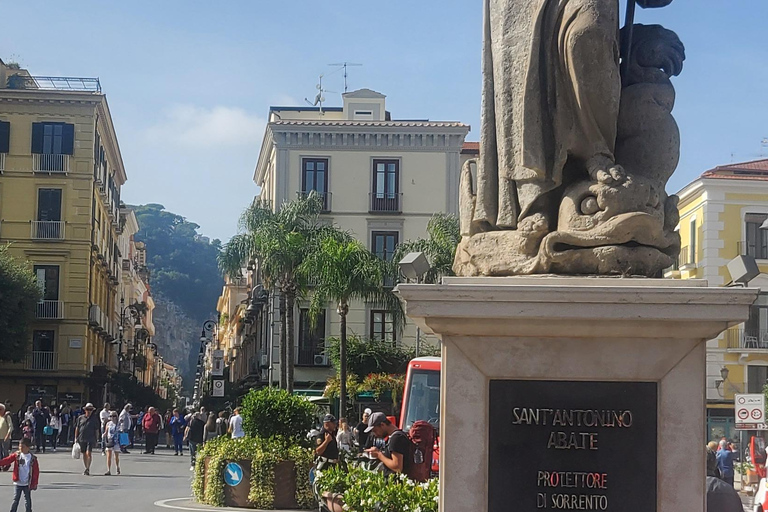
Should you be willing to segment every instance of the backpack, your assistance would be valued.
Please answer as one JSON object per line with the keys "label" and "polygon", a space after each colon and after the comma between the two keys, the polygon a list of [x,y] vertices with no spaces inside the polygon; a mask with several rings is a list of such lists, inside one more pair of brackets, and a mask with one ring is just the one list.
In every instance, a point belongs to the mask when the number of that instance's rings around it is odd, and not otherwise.
{"label": "backpack", "polygon": [[393,435],[399,432],[409,440],[410,449],[408,454],[406,455],[407,459],[404,463],[403,471],[409,479],[418,482],[424,482],[430,479],[434,444],[436,437],[435,427],[426,421],[420,420],[414,423],[407,434],[401,431],[396,431]]}

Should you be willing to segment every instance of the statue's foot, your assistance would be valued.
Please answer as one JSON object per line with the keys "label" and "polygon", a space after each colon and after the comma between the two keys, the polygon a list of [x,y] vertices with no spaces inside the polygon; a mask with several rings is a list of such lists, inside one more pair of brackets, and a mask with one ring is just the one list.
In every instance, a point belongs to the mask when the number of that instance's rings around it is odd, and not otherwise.
{"label": "statue's foot", "polygon": [[603,155],[596,155],[587,162],[587,170],[592,181],[603,184],[610,185],[622,183],[626,178],[626,174],[622,166],[617,164],[607,157]]}

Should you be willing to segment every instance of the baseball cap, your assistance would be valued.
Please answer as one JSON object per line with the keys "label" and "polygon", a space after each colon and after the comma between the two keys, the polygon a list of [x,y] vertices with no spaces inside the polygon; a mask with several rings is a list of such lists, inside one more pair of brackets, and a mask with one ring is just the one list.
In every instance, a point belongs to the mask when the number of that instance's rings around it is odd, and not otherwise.
{"label": "baseball cap", "polygon": [[94,405],[91,403],[87,403],[84,408],[84,409],[88,409],[93,410],[95,409]]}
{"label": "baseball cap", "polygon": [[379,425],[388,419],[385,414],[381,412],[375,412],[370,415],[368,422],[368,426],[365,430],[365,432],[370,432],[374,427]]}
{"label": "baseball cap", "polygon": [[370,416],[372,414],[372,410],[370,408],[366,408],[363,412],[365,413],[363,414],[366,414]]}
{"label": "baseball cap", "polygon": [[336,417],[331,414],[326,414],[323,418],[323,422],[336,422]]}

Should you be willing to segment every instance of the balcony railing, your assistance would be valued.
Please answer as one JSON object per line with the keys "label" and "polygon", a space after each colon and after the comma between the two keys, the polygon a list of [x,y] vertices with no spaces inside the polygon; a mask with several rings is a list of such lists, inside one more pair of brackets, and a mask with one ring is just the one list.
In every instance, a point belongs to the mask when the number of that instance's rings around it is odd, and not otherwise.
{"label": "balcony railing", "polygon": [[323,349],[321,345],[314,347],[305,347],[299,346],[296,355],[296,364],[303,366],[313,366],[324,367],[329,366],[330,362],[324,353],[324,349]]}
{"label": "balcony railing", "polygon": [[756,259],[768,259],[768,246],[762,246],[758,245],[756,241],[752,240],[753,241],[744,241],[738,242],[738,255],[746,255],[754,257]]}
{"label": "balcony railing", "polygon": [[323,193],[318,191],[301,191],[297,192],[297,196],[302,199],[307,198],[313,192],[321,197],[323,201],[323,212],[331,212],[331,204],[332,192],[327,192]]}
{"label": "balcony railing", "polygon": [[22,75],[16,74],[8,78],[8,89],[28,89],[49,90],[72,91],[101,93],[101,88],[99,78],[83,77],[59,77]]}
{"label": "balcony railing", "polygon": [[26,357],[25,368],[28,370],[35,370],[52,371],[58,369],[58,353],[51,351],[34,351]]}
{"label": "balcony railing", "polygon": [[65,237],[65,225],[64,221],[32,221],[31,226],[31,238],[39,240],[63,240]]}
{"label": "balcony railing", "polygon": [[680,268],[683,269],[683,267],[691,266],[695,265],[695,248],[691,248],[690,246],[685,246],[680,249],[679,264]]}
{"label": "balcony railing", "polygon": [[36,307],[36,319],[64,319],[64,302],[57,300],[41,300]]}
{"label": "balcony railing", "polygon": [[33,171],[36,172],[59,173],[65,173],[69,172],[70,155],[64,154],[41,154],[35,153],[33,156]]}
{"label": "balcony railing", "polygon": [[731,328],[726,331],[725,335],[728,349],[747,350],[764,350],[768,351],[768,330],[754,329],[741,329]]}
{"label": "balcony railing", "polygon": [[402,193],[380,192],[374,192],[369,194],[370,198],[370,212],[401,212],[401,205]]}
{"label": "balcony railing", "polygon": [[5,169],[5,162],[6,154],[4,153],[0,153],[0,173],[2,173]]}

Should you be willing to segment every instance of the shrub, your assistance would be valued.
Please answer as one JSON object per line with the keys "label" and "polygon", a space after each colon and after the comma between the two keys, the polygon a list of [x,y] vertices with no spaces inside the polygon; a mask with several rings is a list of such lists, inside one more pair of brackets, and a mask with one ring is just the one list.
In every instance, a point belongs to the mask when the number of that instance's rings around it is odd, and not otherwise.
{"label": "shrub", "polygon": [[312,427],[314,423],[314,405],[304,397],[292,395],[285,390],[279,390],[275,388],[264,388],[260,390],[252,389],[243,399],[241,414],[243,418],[243,428],[246,435],[264,438],[277,437],[284,438],[288,444],[294,444],[301,445],[306,443],[306,434]]}
{"label": "shrub", "polygon": [[[347,338],[347,356],[348,372],[358,375],[366,375],[378,373],[405,374],[409,361],[415,357],[415,347],[404,347],[386,341],[371,339],[371,340],[352,335]],[[331,338],[326,352],[338,372],[340,360],[338,338]],[[420,351],[420,356],[440,356],[440,348],[429,345],[424,343]]]}

